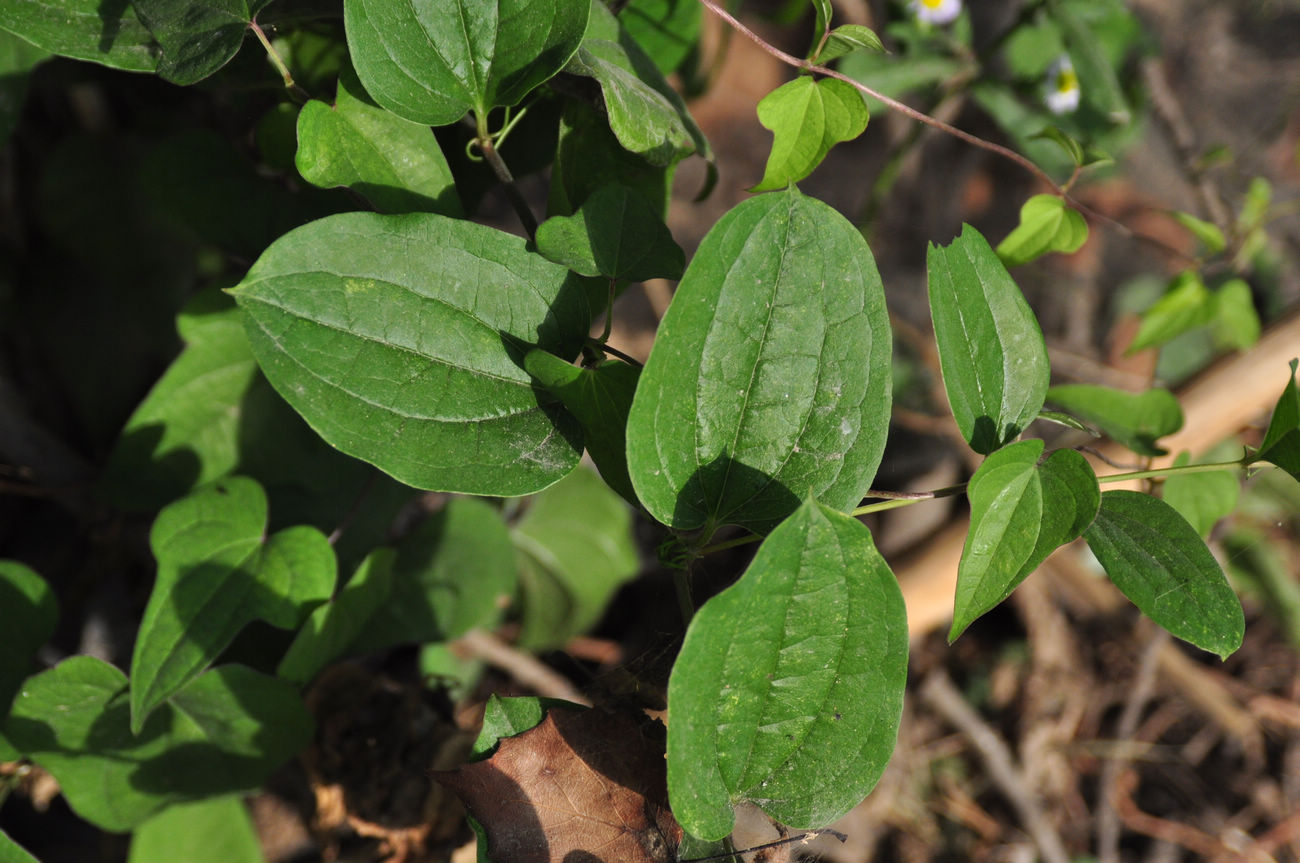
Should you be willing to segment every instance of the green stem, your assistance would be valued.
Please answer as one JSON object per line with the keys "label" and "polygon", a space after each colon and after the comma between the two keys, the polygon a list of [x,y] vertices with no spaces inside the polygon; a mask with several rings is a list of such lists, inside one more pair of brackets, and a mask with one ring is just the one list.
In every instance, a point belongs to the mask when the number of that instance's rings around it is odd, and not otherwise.
{"label": "green stem", "polygon": [[674,586],[678,603],[684,626],[688,626],[694,615],[695,610],[690,588],[690,580],[689,567],[673,570]]}
{"label": "green stem", "polygon": [[487,127],[486,113],[475,112],[476,132],[475,144],[502,186],[508,200],[515,211],[529,239],[534,240],[538,224],[535,217],[517,186],[511,173],[495,147],[492,136]]}
{"label": "green stem", "polygon": [[1105,484],[1152,478],[1165,478],[1176,475],[1201,473],[1227,470],[1244,469],[1250,465],[1241,460],[1232,461],[1178,466],[1129,472],[1098,477],[1098,483]]}
{"label": "green stem", "polygon": [[263,46],[271,62],[281,76],[286,88],[297,102],[304,103],[310,100],[310,95],[295,82],[286,64],[271,44],[263,29],[254,19],[249,23],[249,27]]}

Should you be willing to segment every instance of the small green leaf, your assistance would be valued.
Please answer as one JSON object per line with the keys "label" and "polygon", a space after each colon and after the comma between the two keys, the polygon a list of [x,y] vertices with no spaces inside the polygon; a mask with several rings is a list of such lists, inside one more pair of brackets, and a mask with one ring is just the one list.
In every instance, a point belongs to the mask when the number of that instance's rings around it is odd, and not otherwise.
{"label": "small green leaf", "polygon": [[[1037,418],[1044,421],[1064,426],[1077,431],[1088,432],[1095,437],[1099,435],[1078,419],[1066,413],[1045,409],[1040,411]],[[1049,398],[1051,392],[1049,388]]]}
{"label": "small green leaf", "polygon": [[763,126],[773,132],[774,140],[762,180],[749,191],[755,192],[779,189],[804,178],[816,168],[835,144],[855,138],[866,129],[869,117],[866,106],[856,89],[841,80],[828,78],[816,80],[809,76],[801,76],[775,89],[758,104],[758,117]]}
{"label": "small green leaf", "polygon": [[1300,394],[1295,381],[1298,360],[1294,359],[1290,363],[1291,375],[1276,404],[1259,450],[1254,457],[1254,461],[1268,461],[1283,469],[1293,477],[1300,481]]}
{"label": "small green leaf", "polygon": [[1193,235],[1210,254],[1218,254],[1226,248],[1226,241],[1222,232],[1216,225],[1198,218],[1188,213],[1179,211],[1173,211],[1169,214]]}
{"label": "small green leaf", "polygon": [[136,14],[153,35],[160,48],[157,73],[171,83],[183,86],[194,84],[213,74],[233,58],[241,46],[252,16],[246,0],[132,0],[131,5]]}
{"label": "small green leaf", "polygon": [[1131,117],[1131,112],[1123,93],[1114,68],[1096,34],[1061,0],[1048,0],[1046,8],[1049,14],[1059,26],[1068,52],[1078,75],[1083,98],[1104,115],[1112,124],[1127,124]]}
{"label": "small green leaf", "polygon": [[518,735],[538,725],[543,719],[547,710],[553,706],[562,705],[569,706],[569,702],[551,698],[527,697],[503,697],[492,693],[485,705],[481,730],[471,749],[471,759],[480,760],[493,752],[501,739]]}
{"label": "small green leaf", "polygon": [[896,580],[875,547],[868,529],[856,520],[809,500],[770,534],[739,581],[701,606],[690,625],[669,682],[668,783],[672,811],[687,833],[706,839],[721,839],[732,830],[734,805],[751,801],[776,820],[795,828],[822,827],[860,803],[882,774],[895,745],[906,679],[908,647],[906,613]]}
{"label": "small green leaf", "polygon": [[1138,332],[1125,354],[1130,355],[1145,348],[1164,345],[1175,337],[1212,321],[1216,305],[1214,297],[1205,286],[1198,273],[1189,270],[1176,277],[1165,294],[1142,314]]}
{"label": "small green leaf", "polygon": [[685,265],[685,256],[652,204],[634,190],[617,183],[598,188],[571,216],[554,216],[539,225],[535,241],[539,252],[549,259],[585,276],[604,276],[611,279],[642,281],[653,278],[680,279]]}
{"label": "small green leaf", "polygon": [[1042,332],[1024,297],[987,241],[973,228],[965,224],[962,234],[947,247],[930,244],[927,259],[930,306],[945,387],[955,420],[964,438],[977,453],[988,454],[1016,438],[1041,410],[1049,381],[1049,362]]}
{"label": "small green leaf", "polygon": [[234,664],[212,669],[193,680],[151,715],[139,735],[131,733],[126,675],[106,663],[88,656],[75,656],[25,682],[4,725],[4,734],[22,753],[54,775],[70,807],[84,819],[107,831],[128,831],[170,804],[258,788],[278,766],[308,744],[312,722],[293,686]]}
{"label": "small green leaf", "polygon": [[813,36],[813,48],[819,43],[829,27],[833,11],[831,0],[812,0],[815,13],[815,18]]}
{"label": "small green leaf", "polygon": [[479,225],[424,212],[392,216],[348,212],[313,222],[275,241],[233,292],[245,314],[245,325],[253,351],[271,383],[327,442],[417,488],[506,496],[532,493],[566,475],[579,460],[579,425],[522,369],[522,357],[530,344],[564,357],[575,355],[587,334],[594,303],[604,301],[605,285],[582,278],[526,249],[524,239]]}
{"label": "small green leaf", "polygon": [[6,713],[14,695],[31,668],[36,651],[53,635],[59,612],[57,599],[46,581],[34,571],[17,561],[0,560],[0,631],[5,635],[0,640],[0,717]]}
{"label": "small green leaf", "polygon": [[37,859],[20,846],[0,828],[0,863],[41,863]]}
{"label": "small green leaf", "polygon": [[619,587],[637,575],[639,560],[631,532],[632,516],[630,509],[592,471],[580,468],[558,483],[537,495],[510,535],[520,554],[523,615],[519,645],[535,649],[557,646],[595,626]]}
{"label": "small green leaf", "polygon": [[300,685],[307,683],[326,665],[345,654],[379,609],[389,600],[393,585],[393,549],[379,548],[369,554],[342,590],[330,602],[315,609],[298,632],[276,669],[278,678]]}
{"label": "small green leaf", "polygon": [[1194,528],[1169,505],[1148,495],[1123,490],[1104,492],[1097,517],[1083,535],[1113,583],[1148,617],[1177,637],[1225,659],[1240,646],[1244,633],[1244,614],[1219,565]]}
{"label": "small green leaf", "polygon": [[1095,516],[1101,499],[1097,479],[1083,456],[1071,450],[1056,451],[1039,465],[1043,441],[1027,440],[1010,444],[990,455],[972,477],[968,490],[971,506],[971,525],[960,562],[949,641],[955,640],[973,621],[999,604],[1057,548],[1077,538]]}
{"label": "small green leaf", "polygon": [[1249,286],[1243,279],[1231,279],[1215,290],[1213,301],[1212,323],[1215,345],[1221,349],[1244,350],[1254,345],[1260,338],[1261,324]]}
{"label": "small green leaf", "polygon": [[264,858],[248,811],[239,796],[222,796],[196,802],[172,806],[141,824],[133,834],[127,863],[155,863],[168,860],[190,863],[264,863]]}
{"label": "small green leaf", "polygon": [[297,627],[316,605],[328,599],[336,578],[334,553],[324,535],[312,527],[292,527],[266,537],[267,503],[261,487],[249,478],[235,477],[204,488],[160,511],[149,538],[158,564],[157,578],[139,629],[131,666],[131,731],[137,734],[151,712],[204,670],[248,623],[260,619],[285,630]]}
{"label": "small green leaf", "polygon": [[811,490],[829,505],[846,511],[858,503],[875,475],[887,431],[891,388],[891,336],[881,283],[871,253],[858,230],[829,206],[792,190],[751,198],[729,211],[707,234],[676,291],[638,386],[628,423],[628,466],[638,497],[652,516],[675,528],[688,529],[732,523],[765,532],[800,505],[796,491]]}
{"label": "small green leaf", "polygon": [[697,47],[701,26],[702,6],[694,0],[632,0],[619,14],[619,19],[629,36],[635,40],[663,74],[667,75],[676,70]]}
{"label": "small green leaf", "polygon": [[350,54],[361,82],[376,102],[403,118],[433,127],[452,123],[471,110],[485,116],[491,108],[512,106],[563,68],[582,41],[590,10],[590,0],[456,0],[434,4],[412,4],[403,0],[350,0],[344,6],[344,18]]}
{"label": "small green leaf", "polygon": [[586,449],[606,483],[634,506],[639,506],[627,468],[626,433],[628,418],[641,370],[626,363],[610,359],[592,368],[580,368],[536,348],[525,357],[526,369],[557,397],[582,425]]}
{"label": "small green leaf", "polygon": [[1070,207],[1059,196],[1043,194],[1031,197],[1021,208],[1019,225],[997,246],[997,254],[1007,267],[1019,266],[1051,252],[1072,253],[1078,250],[1088,238],[1088,227],[1082,215]]}
{"label": "small green leaf", "polygon": [[1030,138],[1049,140],[1058,144],[1076,166],[1084,166],[1086,158],[1084,148],[1079,142],[1055,125],[1050,125]]}
{"label": "small green leaf", "polygon": [[6,0],[0,27],[53,54],[98,63],[112,68],[141,72],[155,72],[159,61],[159,47],[130,4],[123,2],[107,4],[100,0]]}
{"label": "small green leaf", "polygon": [[[1201,537],[1208,537],[1218,520],[1232,512],[1235,507],[1240,491],[1238,479],[1230,470],[1201,473],[1171,475],[1165,479],[1162,492],[1162,500],[1173,508],[1189,522]],[[1174,467],[1190,464],[1190,454],[1183,452],[1175,459]]]}
{"label": "small green leaf", "polygon": [[1177,432],[1183,425],[1183,414],[1178,400],[1167,390],[1155,388],[1141,393],[1130,393],[1107,387],[1077,384],[1052,387],[1047,392],[1046,401],[1100,429],[1102,433],[1142,456],[1158,456],[1167,452],[1157,445],[1158,438]]}
{"label": "small green leaf", "polygon": [[823,65],[857,50],[866,50],[881,53],[887,53],[878,35],[871,29],[862,25],[846,24],[837,27],[831,31],[821,52],[815,60],[818,64]]}
{"label": "small green leaf", "polygon": [[316,100],[309,101],[298,114],[296,167],[306,181],[322,188],[347,186],[373,204],[379,212],[392,213],[421,211],[461,217],[462,211],[448,163],[428,127],[406,120],[376,105],[364,91],[351,68],[345,68],[340,75],[335,106]]}

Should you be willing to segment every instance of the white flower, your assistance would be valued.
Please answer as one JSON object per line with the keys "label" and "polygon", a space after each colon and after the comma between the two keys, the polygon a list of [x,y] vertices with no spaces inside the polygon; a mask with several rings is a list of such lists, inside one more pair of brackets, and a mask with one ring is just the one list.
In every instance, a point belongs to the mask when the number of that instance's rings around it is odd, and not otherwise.
{"label": "white flower", "polygon": [[962,7],[962,0],[909,0],[909,8],[918,19],[923,22],[940,25],[950,23],[960,14]]}
{"label": "white flower", "polygon": [[1074,112],[1079,106],[1081,93],[1077,76],[1068,55],[1062,55],[1049,66],[1046,76],[1044,99],[1049,110],[1056,115]]}

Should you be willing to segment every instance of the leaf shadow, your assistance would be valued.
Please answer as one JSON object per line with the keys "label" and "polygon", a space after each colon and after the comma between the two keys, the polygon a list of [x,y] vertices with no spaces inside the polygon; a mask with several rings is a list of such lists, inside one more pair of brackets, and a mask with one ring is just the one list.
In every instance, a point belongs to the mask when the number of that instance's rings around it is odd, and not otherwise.
{"label": "leaf shadow", "polygon": [[761,534],[769,532],[800,505],[800,498],[792,490],[765,472],[751,467],[726,454],[720,454],[711,461],[698,467],[685,483],[676,500],[673,517],[673,525],[695,527],[734,524]]}

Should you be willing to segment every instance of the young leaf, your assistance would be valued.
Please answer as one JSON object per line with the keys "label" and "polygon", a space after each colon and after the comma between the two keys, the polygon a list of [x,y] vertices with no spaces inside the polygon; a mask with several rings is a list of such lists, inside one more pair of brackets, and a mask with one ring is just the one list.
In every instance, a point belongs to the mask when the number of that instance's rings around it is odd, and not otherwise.
{"label": "young leaf", "polygon": [[961,235],[946,247],[930,244],[927,259],[930,306],[944,383],[953,415],[964,438],[977,453],[988,454],[1016,438],[1042,408],[1049,381],[1049,364],[1043,334],[1025,299],[986,240],[973,228],[966,224]]}
{"label": "young leaf", "polygon": [[628,418],[641,369],[620,361],[609,360],[590,368],[581,368],[535,348],[525,357],[525,367],[581,422],[586,450],[606,483],[634,506],[639,506],[627,468],[626,433]]}
{"label": "young leaf", "polygon": [[312,527],[292,527],[266,537],[267,501],[260,486],[248,478],[236,477],[208,486],[160,511],[149,537],[158,565],[157,579],[139,629],[131,665],[131,731],[138,734],[150,712],[203,671],[248,623],[258,619],[287,630],[298,626],[316,605],[328,599],[336,578],[334,553],[324,535]]}
{"label": "young leaf", "polygon": [[1183,426],[1183,412],[1175,396],[1167,390],[1154,388],[1141,393],[1130,393],[1107,387],[1077,384],[1052,387],[1047,392],[1046,401],[1098,428],[1102,433],[1142,456],[1158,456],[1167,452],[1156,444],[1159,438],[1177,432]]}
{"label": "young leaf", "polygon": [[161,49],[156,73],[171,83],[183,86],[194,84],[213,74],[233,58],[241,46],[252,16],[246,0],[132,0],[131,5],[139,19],[151,32]]}
{"label": "young leaf", "polygon": [[130,731],[126,675],[106,663],[88,656],[75,656],[25,682],[4,725],[4,734],[19,751],[54,775],[69,805],[79,816],[107,831],[127,831],[170,804],[222,794],[249,791],[261,785],[274,769],[305,746],[311,735],[311,720],[293,686],[234,664],[212,669],[192,681],[151,715],[138,736]]}
{"label": "young leaf", "polygon": [[539,225],[535,241],[539,252],[549,259],[585,276],[604,276],[611,279],[642,281],[653,278],[680,279],[685,263],[685,256],[651,203],[633,189],[612,183],[597,190],[570,216],[554,216]]}
{"label": "young leaf", "polygon": [[1205,286],[1197,272],[1187,271],[1175,278],[1167,292],[1142,314],[1139,329],[1126,353],[1130,355],[1145,348],[1162,345],[1181,334],[1212,321],[1215,307],[1214,297]]}
{"label": "young leaf", "polygon": [[172,806],[141,824],[133,833],[127,863],[157,863],[164,860],[183,861],[187,863],[265,863],[250,815],[238,796],[222,796],[196,802]]}
{"label": "young leaf", "polygon": [[809,500],[770,534],[739,581],[701,606],[690,625],[669,682],[668,786],[673,812],[688,834],[718,840],[733,830],[733,806],[748,800],[777,820],[794,828],[825,826],[859,803],[881,776],[895,745],[907,670],[908,640],[906,614],[896,580],[875,547],[868,529],[856,520]]}
{"label": "young leaf", "polygon": [[537,496],[511,533],[512,541],[521,554],[521,591],[524,610],[519,644],[538,649],[558,645],[574,635],[581,634],[597,623],[618,587],[638,574],[639,562],[631,531],[631,511],[593,472],[581,468]]}
{"label": "young leaf", "polygon": [[891,336],[880,278],[860,232],[830,207],[793,189],[749,199],[731,210],[708,233],[688,268],[662,323],[636,393],[628,423],[628,467],[639,498],[653,517],[679,530],[732,523],[766,531],[799,506],[797,492],[810,490],[828,505],[845,511],[858,503],[873,478],[882,453],[889,416]]}
{"label": "young leaf", "polygon": [[821,52],[815,60],[818,64],[823,65],[857,50],[867,50],[885,54],[884,45],[874,31],[862,25],[852,24],[845,24],[835,28],[831,31]]}
{"label": "young leaf", "polygon": [[1019,225],[997,246],[997,253],[1006,267],[1019,266],[1051,252],[1072,253],[1078,250],[1088,237],[1087,225],[1081,214],[1068,206],[1062,198],[1054,195],[1043,194],[1031,197],[1021,208]]}
{"label": "young leaf", "polygon": [[1290,362],[1291,375],[1276,404],[1259,450],[1253,458],[1257,461],[1268,461],[1280,467],[1296,479],[1300,481],[1300,392],[1297,388],[1295,378],[1298,360],[1294,359]]}
{"label": "young leaf", "polygon": [[6,713],[14,695],[28,672],[38,649],[53,635],[58,618],[58,601],[47,582],[27,566],[12,560],[0,560],[0,631],[5,635],[0,640],[0,717]]}
{"label": "young leaf", "polygon": [[[1201,473],[1171,475],[1164,480],[1161,499],[1172,507],[1189,522],[1201,537],[1207,537],[1219,519],[1231,513],[1235,507],[1240,493],[1240,485],[1237,477],[1230,470]],[[1184,452],[1175,459],[1174,467],[1190,464],[1190,455]]]}
{"label": "young leaf", "polygon": [[[100,0],[9,0],[0,19],[0,27],[53,54],[98,63],[112,68],[141,72],[154,72],[157,68],[159,47],[130,4],[125,3],[106,5]],[[111,33],[114,38],[106,39],[105,33]]]}
{"label": "young leaf", "polygon": [[449,125],[470,110],[484,116],[494,107],[511,106],[564,67],[582,40],[590,9],[590,0],[451,0],[443,3],[414,5],[403,0],[348,0],[343,9],[350,55],[362,84],[376,102],[405,119],[431,126]]}
{"label": "young leaf", "polygon": [[1144,493],[1118,490],[1104,493],[1098,515],[1083,535],[1113,583],[1145,614],[1170,633],[1224,659],[1240,646],[1244,633],[1244,616],[1241,605],[1212,554],[1191,525],[1169,505]]}
{"label": "young leaf", "polygon": [[1100,500],[1098,481],[1083,456],[1071,450],[1056,451],[1040,465],[1043,441],[1027,440],[1010,444],[990,455],[972,477],[968,490],[971,506],[971,525],[959,566],[954,605],[954,618],[948,639],[955,640],[973,621],[1000,603],[1058,547],[1077,538],[1096,515]]}
{"label": "young leaf", "polygon": [[773,132],[774,140],[762,180],[749,191],[757,192],[778,189],[804,178],[816,168],[835,144],[855,138],[866,129],[869,117],[865,103],[855,88],[841,80],[828,78],[817,80],[805,75],[780,86],[762,99],[757,107],[758,117],[763,126]]}
{"label": "young leaf", "polygon": [[1050,124],[1037,134],[1031,136],[1031,140],[1036,139],[1050,140],[1058,144],[1077,167],[1085,164],[1086,156],[1083,146],[1076,140],[1058,127]]}
{"label": "young leaf", "polygon": [[1173,211],[1169,214],[1193,235],[1210,254],[1216,254],[1223,251],[1226,247],[1226,241],[1221,230],[1214,224],[1200,219],[1188,213],[1179,211]]}
{"label": "young leaf", "polygon": [[574,419],[542,392],[521,365],[527,344],[534,344],[560,356],[574,356],[586,335],[594,302],[603,302],[604,287],[526,250],[524,240],[494,229],[433,214],[382,215],[349,212],[316,221],[282,237],[267,250],[233,292],[242,309],[252,350],[271,383],[327,442],[417,488],[506,496],[538,491],[568,473],[578,461],[580,432]]}
{"label": "young leaf", "polygon": [[556,699],[533,697],[504,697],[494,694],[490,695],[484,707],[484,716],[480,731],[471,749],[472,760],[478,760],[494,752],[500,740],[520,734],[538,725],[543,719],[548,708],[555,705],[578,706]]}
{"label": "young leaf", "polygon": [[572,214],[594,192],[612,183],[627,186],[646,198],[661,218],[666,214],[674,170],[672,165],[654,165],[623,147],[611,130],[607,118],[592,107],[569,99],[561,115],[559,137],[552,174],[548,211],[551,216]]}
{"label": "young leaf", "polygon": [[1218,287],[1214,293],[1212,323],[1215,345],[1221,349],[1246,350],[1260,339],[1261,325],[1249,285],[1243,279],[1231,279]]}
{"label": "young leaf", "polygon": [[453,217],[463,215],[448,162],[427,126],[410,122],[376,105],[361,86],[354,71],[346,66],[340,73],[335,106],[314,99],[304,104],[298,116],[296,166],[304,179],[320,188],[349,187],[383,213],[434,212]]}

